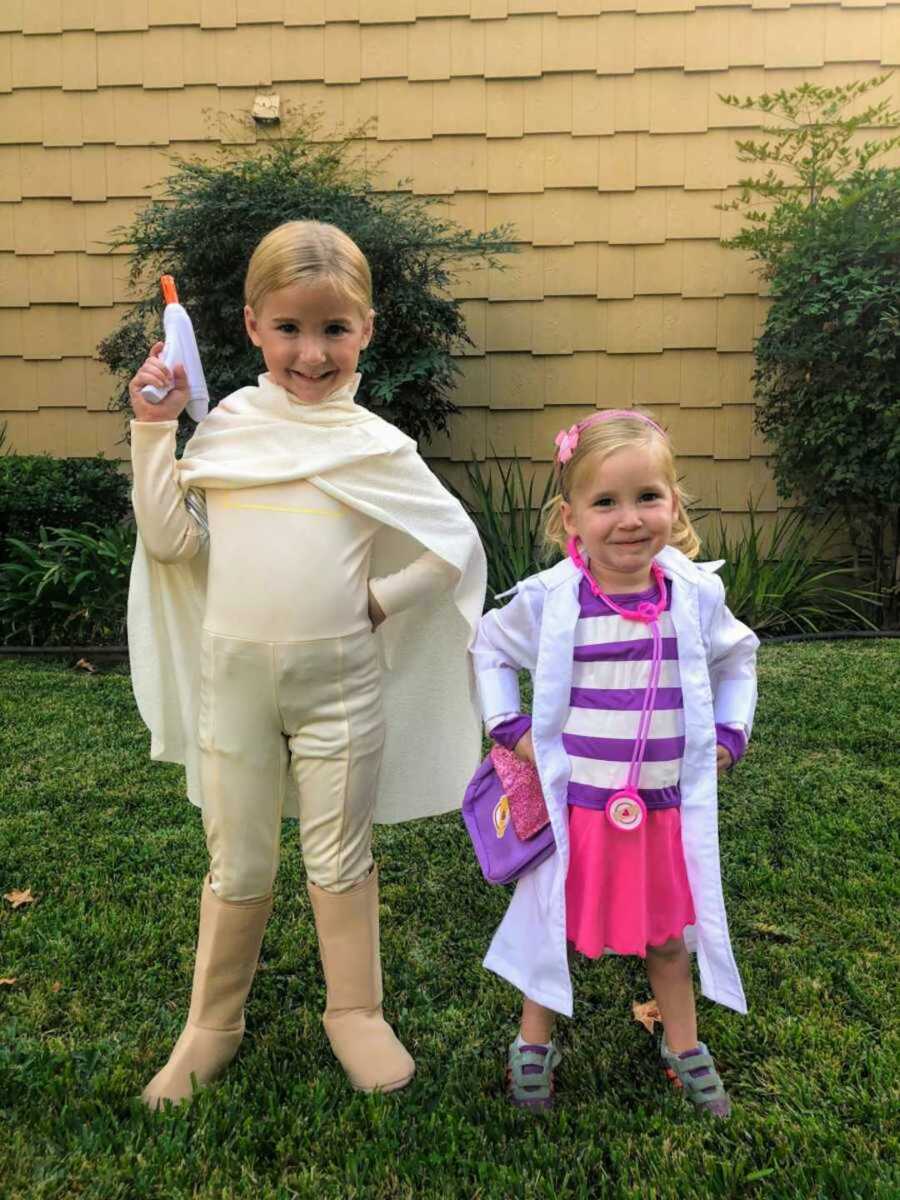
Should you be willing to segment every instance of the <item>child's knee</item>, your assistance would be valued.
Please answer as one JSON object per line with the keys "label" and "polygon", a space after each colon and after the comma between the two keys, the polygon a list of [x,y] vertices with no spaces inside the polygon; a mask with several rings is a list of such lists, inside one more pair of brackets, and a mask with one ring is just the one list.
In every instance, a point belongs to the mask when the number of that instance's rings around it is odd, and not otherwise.
{"label": "child's knee", "polygon": [[218,899],[232,903],[262,899],[271,895],[275,876],[270,872],[254,871],[224,870],[213,867],[210,872],[210,887]]}
{"label": "child's knee", "polygon": [[671,962],[680,959],[686,952],[684,941],[682,937],[674,937],[659,945],[648,945],[646,949],[647,958],[659,962]]}

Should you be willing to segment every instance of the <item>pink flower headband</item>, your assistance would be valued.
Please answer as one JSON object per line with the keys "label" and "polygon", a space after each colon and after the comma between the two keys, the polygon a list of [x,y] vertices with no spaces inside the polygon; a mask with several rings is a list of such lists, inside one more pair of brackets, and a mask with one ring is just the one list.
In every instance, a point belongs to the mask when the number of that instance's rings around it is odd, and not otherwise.
{"label": "pink flower headband", "polygon": [[555,444],[557,448],[557,459],[561,467],[569,461],[577,447],[581,431],[597,423],[614,418],[629,418],[641,421],[653,427],[663,438],[667,437],[663,429],[653,420],[641,413],[633,410],[607,410],[590,415],[581,421],[574,424],[567,430],[560,430],[555,439]]}

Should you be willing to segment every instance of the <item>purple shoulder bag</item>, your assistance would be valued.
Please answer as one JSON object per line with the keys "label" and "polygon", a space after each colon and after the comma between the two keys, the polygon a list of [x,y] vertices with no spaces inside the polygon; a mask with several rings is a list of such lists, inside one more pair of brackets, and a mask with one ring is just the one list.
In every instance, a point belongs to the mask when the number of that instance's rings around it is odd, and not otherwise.
{"label": "purple shoulder bag", "polygon": [[504,884],[513,882],[548,858],[555,851],[555,843],[547,812],[541,796],[537,772],[503,748],[495,746],[476,771],[466,790],[462,807],[463,818],[485,879],[489,884]]}

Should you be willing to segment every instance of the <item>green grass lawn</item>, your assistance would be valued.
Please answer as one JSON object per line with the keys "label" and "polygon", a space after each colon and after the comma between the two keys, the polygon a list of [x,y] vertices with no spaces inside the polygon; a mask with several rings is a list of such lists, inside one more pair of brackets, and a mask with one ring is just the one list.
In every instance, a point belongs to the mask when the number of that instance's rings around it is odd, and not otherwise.
{"label": "green grass lawn", "polygon": [[897,849],[900,724],[900,641],[763,647],[760,658],[760,710],[750,755],[722,786],[721,840],[732,933],[751,1009],[745,1018],[701,1000],[701,1036],[711,1044],[736,1105],[730,1122],[706,1124],[664,1086],[653,1039],[630,1017],[631,1002],[649,995],[640,963],[622,959],[575,966],[576,1018],[560,1024],[559,1108],[546,1120],[518,1113],[502,1099],[502,1067],[518,1004],[514,990],[482,969],[479,962],[506,903],[506,892],[483,884],[458,815],[375,830],[381,868],[387,1012],[419,1063],[414,1084],[390,1097],[352,1093],[329,1052],[320,1021],[324,993],[293,823],[287,825],[275,909],[248,1010],[248,1037],[225,1079],[196,1098],[187,1114],[149,1114],[134,1099],[176,1039],[187,1008],[200,884],[206,861],[199,814],[183,800],[180,770],[152,764],[125,674],[77,674],[62,666],[0,661],[0,892],[31,887],[37,902],[15,909],[0,901],[0,976],[18,980],[0,987],[0,1189],[3,1200],[142,1197],[353,1198],[672,1197],[898,1197]]}

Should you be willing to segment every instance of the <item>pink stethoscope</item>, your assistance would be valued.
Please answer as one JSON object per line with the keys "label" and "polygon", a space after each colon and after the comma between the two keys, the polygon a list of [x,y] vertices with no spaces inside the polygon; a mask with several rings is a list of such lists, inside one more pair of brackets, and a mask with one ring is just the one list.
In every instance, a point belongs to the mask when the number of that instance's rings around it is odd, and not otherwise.
{"label": "pink stethoscope", "polygon": [[615,792],[607,801],[605,808],[606,817],[613,827],[625,832],[633,832],[643,824],[647,813],[646,805],[637,789],[661,673],[662,659],[662,640],[659,618],[666,605],[665,582],[663,572],[655,560],[651,562],[651,572],[658,590],[658,598],[655,602],[641,601],[634,610],[626,610],[614,602],[599,586],[591,574],[578,548],[577,539],[571,538],[566,549],[569,556],[585,577],[594,596],[601,600],[623,618],[649,625],[652,638],[652,650],[650,676],[643,700],[637,735],[625,787]]}

